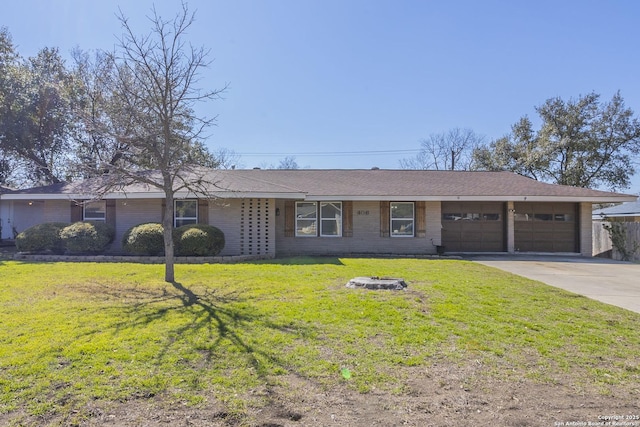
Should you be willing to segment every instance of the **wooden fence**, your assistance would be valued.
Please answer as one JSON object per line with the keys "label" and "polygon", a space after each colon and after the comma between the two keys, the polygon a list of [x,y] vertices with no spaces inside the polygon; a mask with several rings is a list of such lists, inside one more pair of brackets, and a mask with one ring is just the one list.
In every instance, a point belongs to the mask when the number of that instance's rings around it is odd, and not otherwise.
{"label": "wooden fence", "polygon": [[[613,247],[609,233],[602,225],[608,223],[604,221],[593,221],[593,227],[592,252],[594,256],[609,258],[620,260],[622,259],[621,254]],[[616,224],[621,224],[626,230],[626,234],[627,250],[631,250],[640,244],[640,222],[619,222]],[[634,253],[630,261],[640,261],[640,249]]]}

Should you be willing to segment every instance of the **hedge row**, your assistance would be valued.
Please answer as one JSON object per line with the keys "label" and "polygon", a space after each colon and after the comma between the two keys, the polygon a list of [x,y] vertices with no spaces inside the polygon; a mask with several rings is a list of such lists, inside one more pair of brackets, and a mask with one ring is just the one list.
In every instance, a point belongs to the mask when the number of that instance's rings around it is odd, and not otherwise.
{"label": "hedge row", "polygon": [[[223,232],[217,228],[209,225],[193,224],[179,227],[173,232],[174,252],[175,256],[217,256],[225,246],[225,238]],[[163,226],[158,223],[145,223],[130,228],[124,235],[122,241],[123,250],[129,254],[155,256],[164,254],[164,245]]]}
{"label": "hedge row", "polygon": [[[64,254],[101,254],[113,240],[115,235],[115,229],[108,224],[100,222],[78,222],[71,224],[57,222],[40,224],[29,228],[19,234],[16,238],[16,246],[19,252]],[[174,252],[176,256],[217,256],[225,246],[225,237],[220,229],[208,225],[194,224],[180,227],[174,230],[173,236],[174,246]],[[135,255],[158,256],[164,254],[164,247],[163,226],[158,223],[146,223],[134,226],[125,233],[122,240],[122,247],[125,252]]]}
{"label": "hedge row", "polygon": [[55,222],[35,225],[18,234],[16,238],[16,249],[21,252],[61,254],[65,253],[74,254],[97,254],[103,252],[115,237],[115,230],[111,225],[104,223],[78,222],[71,224]]}

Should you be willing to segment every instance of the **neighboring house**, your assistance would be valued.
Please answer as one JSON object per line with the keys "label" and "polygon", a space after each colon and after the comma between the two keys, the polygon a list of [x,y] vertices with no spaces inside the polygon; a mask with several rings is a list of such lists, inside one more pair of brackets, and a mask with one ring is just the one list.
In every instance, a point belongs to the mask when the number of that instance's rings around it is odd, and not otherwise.
{"label": "neighboring house", "polygon": [[[306,170],[208,170],[207,181],[217,183],[209,188],[205,197],[183,192],[175,202],[174,224],[208,223],[221,229],[225,233],[226,245],[222,255],[264,255],[269,256],[371,254],[433,254],[443,245],[447,252],[509,252],[576,253],[591,257],[591,213],[593,203],[617,203],[637,200],[635,196],[543,183],[509,172],[425,171],[397,170]],[[129,227],[146,222],[161,222],[165,196],[157,189],[138,184],[105,195],[102,200],[89,201],[95,197],[82,184],[60,184],[5,193],[0,201],[7,206],[11,223],[20,231],[40,222],[89,220],[110,222],[116,229],[116,241],[112,250],[119,251],[121,237]]]}
{"label": "neighboring house", "polygon": [[640,201],[631,202],[623,203],[619,205],[593,211],[592,217],[594,221],[606,220],[624,222],[640,222]]}
{"label": "neighboring house", "polygon": [[5,239],[9,239],[13,238],[13,235],[10,222],[9,221],[9,209],[10,203],[2,203],[2,195],[12,190],[6,187],[0,186],[0,240]]}

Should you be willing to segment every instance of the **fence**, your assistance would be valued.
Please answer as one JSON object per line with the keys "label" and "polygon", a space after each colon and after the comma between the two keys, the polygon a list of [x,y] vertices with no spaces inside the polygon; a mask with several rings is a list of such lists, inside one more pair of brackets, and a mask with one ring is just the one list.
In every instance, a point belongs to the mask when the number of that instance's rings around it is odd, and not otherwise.
{"label": "fence", "polygon": [[[593,228],[592,252],[594,256],[609,258],[620,260],[623,256],[613,247],[609,233],[602,225],[608,222],[600,221],[594,221],[592,226]],[[626,234],[627,250],[632,250],[640,245],[640,222],[617,222],[625,228]],[[640,250],[637,250],[632,256],[631,261],[640,261]]]}

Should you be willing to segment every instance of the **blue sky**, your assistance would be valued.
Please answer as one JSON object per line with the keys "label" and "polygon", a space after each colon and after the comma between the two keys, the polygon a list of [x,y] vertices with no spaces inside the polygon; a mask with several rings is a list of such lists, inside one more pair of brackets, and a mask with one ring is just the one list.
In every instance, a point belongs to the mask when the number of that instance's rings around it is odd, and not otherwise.
{"label": "blue sky", "polygon": [[[637,24],[640,20],[640,1],[485,0],[481,1],[249,0],[190,0],[189,8],[196,11],[196,21],[188,35],[193,45],[209,47],[214,64],[202,74],[201,87],[217,88],[230,84],[224,98],[201,107],[203,115],[218,115],[218,126],[212,129],[208,144],[212,149],[224,147],[240,153],[242,167],[276,165],[284,156],[293,155],[300,167],[325,168],[399,168],[399,159],[414,155],[422,138],[457,127],[469,128],[491,140],[503,136],[522,115],[536,116],[534,107],[553,97],[572,98],[594,91],[607,101],[619,89],[628,106],[640,115],[640,35]],[[7,26],[21,55],[29,57],[45,46],[58,47],[66,56],[75,46],[84,50],[112,49],[121,30],[115,15],[119,6],[139,33],[149,32],[147,17],[154,2],[143,0],[22,0],[2,5],[0,26]],[[178,0],[157,0],[154,5],[163,17],[171,18],[181,8]],[[640,180],[637,175],[629,192],[640,193]]]}

